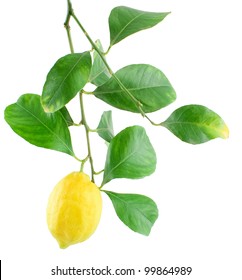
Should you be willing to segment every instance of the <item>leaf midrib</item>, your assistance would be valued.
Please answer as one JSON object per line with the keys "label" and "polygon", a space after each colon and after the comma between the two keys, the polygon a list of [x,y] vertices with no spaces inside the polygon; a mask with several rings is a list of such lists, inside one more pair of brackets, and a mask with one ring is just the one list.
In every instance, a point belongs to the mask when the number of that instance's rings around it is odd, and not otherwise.
{"label": "leaf midrib", "polygon": [[109,72],[104,70],[108,70],[107,69],[105,66],[104,68],[100,70],[100,71],[95,74],[97,75],[90,75],[90,82],[95,82],[96,79],[103,74],[107,77],[108,77],[108,79],[112,76],[109,76]]}
{"label": "leaf midrib", "polygon": [[116,169],[127,160],[133,156],[137,151],[135,151],[131,153],[117,164],[117,165],[110,170],[107,176],[105,176],[105,180],[103,181],[108,182],[110,180],[109,175],[110,177],[110,173],[111,173]]}
{"label": "leaf midrib", "polygon": [[[159,85],[155,86],[145,87],[135,88],[131,88],[125,87],[128,88],[126,89],[130,91],[143,90],[147,90],[157,88],[162,88],[167,87],[172,88],[172,86],[168,85]],[[121,89],[119,90],[102,91],[95,91],[95,93],[99,94],[99,95],[120,93],[124,92],[124,90]]]}
{"label": "leaf midrib", "polygon": [[79,59],[78,59],[68,72],[65,77],[61,82],[58,87],[55,91],[54,93],[49,100],[48,105],[47,104],[48,108],[51,104],[52,102],[52,100],[56,98],[56,95],[59,95],[57,93],[63,84],[66,80],[73,70],[80,62],[86,55],[86,53],[83,54],[82,53]]}
{"label": "leaf midrib", "polygon": [[144,15],[146,13],[142,13],[140,14],[135,17],[122,28],[121,30],[111,42],[110,44],[111,46],[115,44],[116,43],[118,42],[115,42],[116,40],[120,35],[120,34],[124,33],[123,32],[127,27],[128,26],[135,20],[140,17]]}
{"label": "leaf midrib", "polygon": [[215,126],[207,125],[203,123],[204,124],[188,121],[184,122],[180,121],[170,122],[168,121],[167,123],[166,121],[163,123],[166,127],[166,124],[171,125],[169,124],[174,125],[174,124],[187,125],[191,125],[200,127],[211,128],[216,131],[219,132],[221,132],[221,130],[220,130]]}
{"label": "leaf midrib", "polygon": [[[133,209],[134,209],[139,213],[148,221],[151,226],[152,226],[152,223],[143,212],[140,211],[139,208],[133,207]],[[117,196],[112,192],[107,192],[110,194],[111,194],[112,197],[112,194],[115,198],[119,200],[126,205],[130,205],[131,204],[132,206],[132,203],[129,203]]]}
{"label": "leaf midrib", "polygon": [[[127,160],[132,157],[135,153],[137,153],[139,149],[134,150],[133,152],[129,154],[114,167],[108,172],[107,176],[105,176],[105,178],[104,182],[108,182],[110,179],[109,177],[112,172],[116,169]],[[138,142],[141,143],[141,141]],[[140,144],[139,145],[140,147]],[[137,148],[137,145],[136,146]]]}
{"label": "leaf midrib", "polygon": [[19,107],[28,113],[34,118],[41,124],[50,132],[66,147],[69,152],[70,150],[70,154],[73,155],[74,155],[74,153],[72,149],[72,148],[69,147],[58,135],[59,134],[54,133],[53,130],[52,130],[44,123],[36,116],[30,111],[26,109],[26,108],[22,106],[18,103],[16,103]]}

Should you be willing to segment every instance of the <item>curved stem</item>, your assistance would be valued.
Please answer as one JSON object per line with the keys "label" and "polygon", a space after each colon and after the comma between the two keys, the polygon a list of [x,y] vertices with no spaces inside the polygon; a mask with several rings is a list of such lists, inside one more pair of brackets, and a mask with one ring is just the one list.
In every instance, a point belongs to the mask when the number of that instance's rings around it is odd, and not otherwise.
{"label": "curved stem", "polygon": [[69,1],[71,0],[67,0],[68,7],[66,19],[64,23],[64,26],[67,32],[67,35],[70,48],[71,53],[74,53],[74,49],[71,35],[71,31],[69,22],[70,22],[72,11],[73,11],[71,2]]}
{"label": "curved stem", "polygon": [[82,163],[86,160],[84,158],[83,160],[74,155],[73,157],[78,161]]}
{"label": "curved stem", "polygon": [[151,120],[147,115],[144,116],[152,125],[157,126],[162,126],[162,123],[156,123]]}
{"label": "curved stem", "polygon": [[94,92],[89,91],[85,91],[84,89],[82,90],[84,94],[90,95],[94,95]]}
{"label": "curved stem", "polygon": [[[86,158],[89,158],[91,170],[91,178],[92,182],[94,182],[94,178],[95,170],[94,172],[93,160],[91,152],[90,140],[89,133],[89,126],[87,124],[85,115],[83,99],[83,95],[82,90],[79,94],[80,102],[81,111],[82,121],[83,126],[84,124],[86,135],[87,146],[88,152],[88,157]],[[83,170],[83,165],[82,168]]]}
{"label": "curved stem", "polygon": [[106,52],[102,53],[105,55],[107,55],[109,52],[112,46],[110,45]]}
{"label": "curved stem", "polygon": [[84,166],[86,162],[89,158],[89,156],[86,157],[86,158],[82,160],[80,171],[83,172]]}
{"label": "curved stem", "polygon": [[104,169],[100,171],[93,173],[96,175],[98,175],[104,172]]}

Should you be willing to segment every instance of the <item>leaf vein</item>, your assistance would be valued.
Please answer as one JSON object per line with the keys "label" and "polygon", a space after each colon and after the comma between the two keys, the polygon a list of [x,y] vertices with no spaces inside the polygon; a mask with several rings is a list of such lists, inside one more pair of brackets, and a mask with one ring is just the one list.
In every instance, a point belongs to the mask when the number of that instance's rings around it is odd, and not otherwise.
{"label": "leaf vein", "polygon": [[[152,226],[152,223],[146,215],[141,211],[140,210],[139,208],[133,206],[132,208],[134,208],[137,212],[141,214],[141,216],[143,216]],[[119,200],[126,205],[130,205],[131,204],[127,202],[114,194],[115,193],[108,192],[112,194],[110,195],[112,195],[117,199]]]}
{"label": "leaf vein", "polygon": [[49,100],[48,104],[48,108],[49,107],[53,100],[54,99],[57,97],[55,96],[59,93],[57,93],[63,84],[66,80],[73,70],[80,62],[84,57],[86,55],[81,55],[81,56],[75,63],[68,72],[57,88],[54,93]]}
{"label": "leaf vein", "polygon": [[220,129],[217,128],[217,126],[214,126],[208,125],[204,123],[188,122],[177,121],[175,122],[165,122],[165,124],[167,123],[169,125],[189,125],[193,127],[196,126],[200,127],[211,128],[216,131],[219,132],[220,132]]}
{"label": "leaf vein", "polygon": [[58,134],[54,133],[53,130],[52,130],[43,122],[38,118],[30,111],[26,109],[26,108],[22,106],[18,103],[16,103],[20,108],[28,113],[34,118],[43,126],[52,134],[66,147],[69,152],[70,150],[71,155],[74,155],[72,148],[71,148],[64,142],[62,138],[60,138]]}
{"label": "leaf vein", "polygon": [[114,38],[111,43],[111,45],[115,44],[115,42],[117,39],[129,25],[138,18],[144,15],[146,13],[142,13],[140,14],[135,17],[124,26],[120,31]]}

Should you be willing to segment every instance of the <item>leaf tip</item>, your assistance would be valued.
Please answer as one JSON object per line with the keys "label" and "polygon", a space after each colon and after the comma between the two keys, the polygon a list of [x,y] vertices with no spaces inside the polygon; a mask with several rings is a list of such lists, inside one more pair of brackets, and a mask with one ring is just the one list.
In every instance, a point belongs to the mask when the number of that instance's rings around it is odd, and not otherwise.
{"label": "leaf tip", "polygon": [[222,132],[221,135],[222,138],[224,139],[228,139],[229,137],[229,129],[227,125],[225,123],[224,126],[221,132]]}
{"label": "leaf tip", "polygon": [[47,113],[51,113],[51,112],[50,108],[49,108],[45,106],[43,106],[44,111]]}
{"label": "leaf tip", "polygon": [[54,112],[53,108],[54,110],[54,106],[48,106],[41,97],[41,105],[45,113],[52,113]]}

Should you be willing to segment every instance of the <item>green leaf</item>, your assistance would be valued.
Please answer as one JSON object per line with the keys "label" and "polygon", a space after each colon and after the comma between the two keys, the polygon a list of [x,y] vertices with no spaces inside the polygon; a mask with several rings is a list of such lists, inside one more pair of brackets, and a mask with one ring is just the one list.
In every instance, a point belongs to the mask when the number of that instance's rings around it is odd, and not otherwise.
{"label": "green leaf", "polygon": [[115,209],[116,213],[121,221],[132,230],[141,234],[148,236],[150,233],[151,229],[158,217],[158,211],[157,206],[153,200],[143,195],[133,194],[123,194],[107,191],[103,191],[108,195],[112,202]]}
{"label": "green leaf", "polygon": [[107,111],[102,114],[101,119],[97,128],[97,132],[101,138],[103,138],[105,141],[110,142],[114,136],[113,128],[112,117],[112,113],[111,111]]}
{"label": "green leaf", "polygon": [[[94,49],[93,56],[93,63],[91,73],[89,79],[90,82],[97,86],[99,86],[105,83],[111,76],[103,61],[97,52]],[[95,43],[99,50],[103,53],[103,48],[99,39]]]}
{"label": "green leaf", "polygon": [[50,113],[46,113],[43,109],[40,102],[40,96],[33,94],[24,94],[19,98],[17,102],[13,104],[8,106],[5,110],[5,119],[12,129],[16,133],[30,143],[37,146],[49,149],[55,150],[66,153],[70,155],[74,156],[71,141],[69,130],[66,122],[60,112]]}
{"label": "green leaf", "polygon": [[169,13],[164,13],[150,12],[142,11],[123,6],[113,8],[109,17],[110,41],[110,46],[115,44],[127,37],[139,31],[150,28],[154,26],[163,20]]}
{"label": "green leaf", "polygon": [[[176,98],[176,94],[173,88],[168,80],[164,74],[158,69],[150,65],[142,64],[137,64],[135,65],[130,65],[123,68],[116,72],[116,76],[136,99],[142,104],[142,108],[145,113],[153,112],[158,110],[168,105],[173,102]],[[119,85],[115,77],[111,77],[106,83],[99,87],[94,91],[95,96],[100,99],[116,108],[133,112],[140,113],[140,112],[137,106],[130,97]]]}
{"label": "green leaf", "polygon": [[161,124],[168,129],[175,135],[183,141],[192,144],[198,144],[206,142],[212,139],[220,137],[224,139],[229,137],[229,132],[228,128],[222,118],[216,113],[204,106],[198,105],[186,105],[175,110],[166,121]]}
{"label": "green leaf", "polygon": [[144,128],[140,126],[133,126],[127,128],[123,130],[119,133],[112,139],[108,148],[104,172],[104,176],[102,186],[113,179],[118,178],[124,178],[137,179],[142,178],[151,174],[155,171],[156,165],[156,155],[153,146],[152,146]]}
{"label": "green leaf", "polygon": [[69,112],[67,108],[66,107],[62,107],[59,111],[62,115],[68,126],[72,126],[74,123],[72,117],[71,117]]}
{"label": "green leaf", "polygon": [[88,81],[91,69],[91,57],[89,52],[69,54],[59,59],[48,73],[46,81],[43,88],[42,97],[41,101],[45,111],[48,112],[54,112],[60,109],[66,105],[71,99],[75,97],[78,92],[83,88]]}

